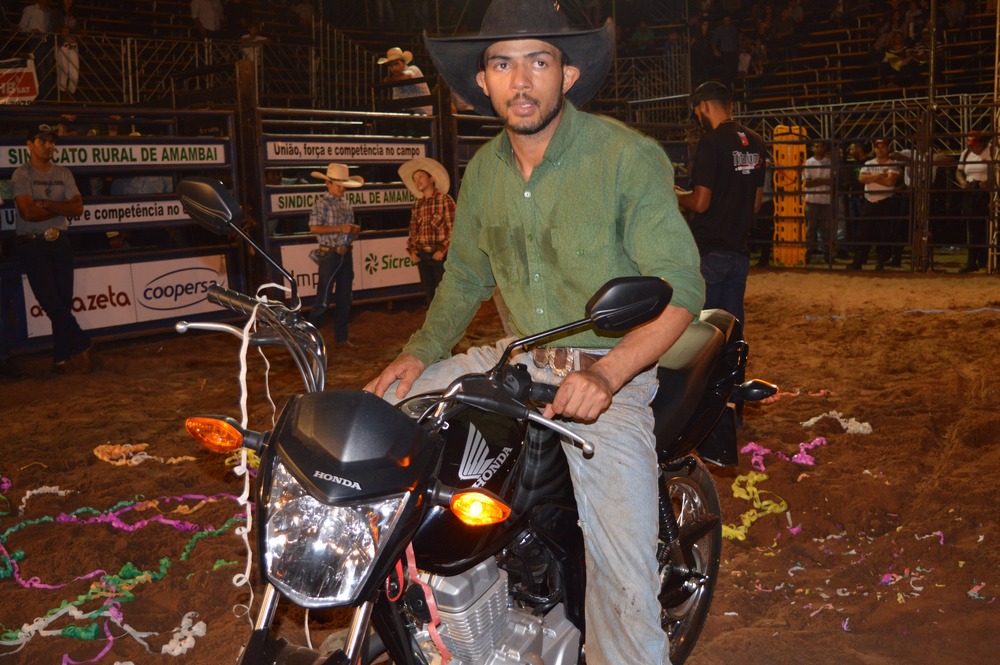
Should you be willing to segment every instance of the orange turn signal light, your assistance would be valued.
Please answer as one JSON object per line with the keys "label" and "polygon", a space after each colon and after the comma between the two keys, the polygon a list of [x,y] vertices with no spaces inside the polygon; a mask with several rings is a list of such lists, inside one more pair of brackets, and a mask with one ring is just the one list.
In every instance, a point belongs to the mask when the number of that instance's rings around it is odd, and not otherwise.
{"label": "orange turn signal light", "polygon": [[455,493],[452,497],[450,503],[450,510],[464,523],[471,526],[486,526],[503,522],[510,515],[511,509],[497,498],[486,493],[478,491],[464,491]]}
{"label": "orange turn signal light", "polygon": [[222,420],[209,417],[195,417],[186,419],[185,426],[187,430],[201,445],[214,452],[228,452],[239,449],[243,444],[243,435],[236,427]]}

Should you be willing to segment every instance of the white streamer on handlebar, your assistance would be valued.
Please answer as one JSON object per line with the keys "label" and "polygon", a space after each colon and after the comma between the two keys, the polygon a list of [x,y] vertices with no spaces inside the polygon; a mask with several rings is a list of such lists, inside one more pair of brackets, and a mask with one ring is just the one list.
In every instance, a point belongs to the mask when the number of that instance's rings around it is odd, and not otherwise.
{"label": "white streamer on handlebar", "polygon": [[[236,528],[235,533],[242,539],[247,556],[244,571],[233,576],[232,583],[237,587],[245,586],[249,589],[250,598],[246,608],[245,616],[252,627],[253,621],[250,612],[254,598],[253,588],[249,581],[252,568],[252,551],[249,541],[248,535],[252,528],[252,513],[250,500],[250,479],[247,448],[241,447],[239,464],[232,470],[236,475],[243,476],[244,482],[243,492],[238,498],[238,503],[244,508],[245,524]],[[256,329],[257,314],[261,303],[257,303],[243,328],[243,332],[239,356],[240,362],[239,378],[240,392],[241,427],[248,428],[248,391],[246,379],[247,373],[247,354],[251,331]]]}

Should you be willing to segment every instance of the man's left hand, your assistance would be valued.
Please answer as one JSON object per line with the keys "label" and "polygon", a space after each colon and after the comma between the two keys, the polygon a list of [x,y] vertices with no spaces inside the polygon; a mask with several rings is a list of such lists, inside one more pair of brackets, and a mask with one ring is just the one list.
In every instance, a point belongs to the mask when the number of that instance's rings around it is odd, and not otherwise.
{"label": "man's left hand", "polygon": [[569,374],[561,384],[551,404],[546,405],[543,416],[549,418],[559,414],[565,418],[582,422],[594,422],[612,403],[613,391],[607,380],[597,372],[588,369]]}

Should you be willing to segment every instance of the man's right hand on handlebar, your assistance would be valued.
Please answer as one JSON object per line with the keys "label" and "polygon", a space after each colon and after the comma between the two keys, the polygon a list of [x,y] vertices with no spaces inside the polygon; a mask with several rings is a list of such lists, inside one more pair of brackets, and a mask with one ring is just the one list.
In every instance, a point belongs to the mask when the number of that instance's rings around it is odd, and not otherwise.
{"label": "man's right hand on handlebar", "polygon": [[415,356],[403,354],[385,368],[381,374],[365,386],[364,390],[372,393],[379,397],[383,397],[387,389],[398,379],[399,383],[395,391],[396,399],[403,399],[408,393],[413,384],[427,366]]}

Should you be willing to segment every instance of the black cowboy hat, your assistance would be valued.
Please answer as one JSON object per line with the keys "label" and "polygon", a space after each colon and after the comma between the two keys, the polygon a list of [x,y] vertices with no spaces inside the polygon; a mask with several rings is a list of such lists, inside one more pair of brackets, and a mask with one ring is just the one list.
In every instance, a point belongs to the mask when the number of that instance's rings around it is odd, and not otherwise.
{"label": "black cowboy hat", "polygon": [[599,29],[575,30],[570,27],[566,18],[556,7],[553,0],[493,0],[485,13],[479,34],[448,38],[432,38],[424,33],[424,42],[437,71],[455,92],[470,103],[481,114],[491,116],[495,114],[491,104],[475,80],[480,68],[482,55],[488,46],[499,41],[529,39],[538,39],[559,48],[568,58],[568,63],[580,69],[580,77],[565,96],[577,107],[590,100],[601,86],[610,66],[614,51],[614,29],[610,19]]}

